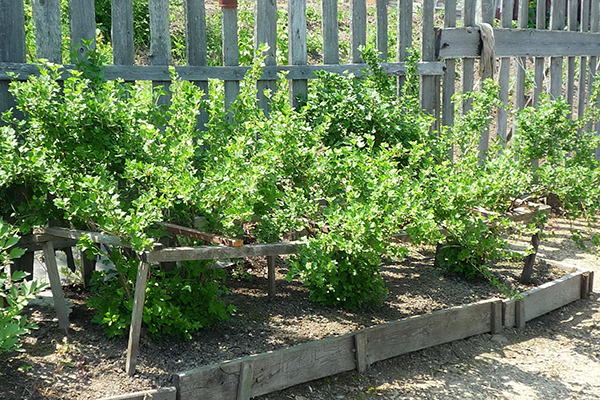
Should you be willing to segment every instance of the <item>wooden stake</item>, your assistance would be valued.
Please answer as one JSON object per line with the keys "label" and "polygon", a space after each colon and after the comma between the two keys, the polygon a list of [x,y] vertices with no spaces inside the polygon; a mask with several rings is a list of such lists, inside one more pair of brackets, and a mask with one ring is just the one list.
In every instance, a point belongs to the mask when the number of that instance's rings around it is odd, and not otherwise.
{"label": "wooden stake", "polygon": [[502,300],[498,300],[491,303],[491,334],[498,334],[502,332],[503,326],[503,305]]}
{"label": "wooden stake", "polygon": [[270,300],[274,299],[276,294],[275,269],[275,256],[267,256],[268,274],[268,295]]}
{"label": "wooden stake", "polygon": [[136,282],[133,308],[131,322],[126,365],[126,371],[128,375],[133,376],[135,372],[139,347],[140,336],[143,312],[149,265],[145,262],[140,262]]}
{"label": "wooden stake", "polygon": [[368,367],[367,352],[368,340],[366,331],[362,331],[357,333],[354,337],[355,341],[356,361],[357,368],[356,368],[359,373],[365,373]]}
{"label": "wooden stake", "polygon": [[54,248],[52,241],[47,241],[42,244],[46,266],[56,311],[58,316],[59,324],[60,329],[68,332],[69,325],[68,310],[66,302],[64,298],[57,265]]}

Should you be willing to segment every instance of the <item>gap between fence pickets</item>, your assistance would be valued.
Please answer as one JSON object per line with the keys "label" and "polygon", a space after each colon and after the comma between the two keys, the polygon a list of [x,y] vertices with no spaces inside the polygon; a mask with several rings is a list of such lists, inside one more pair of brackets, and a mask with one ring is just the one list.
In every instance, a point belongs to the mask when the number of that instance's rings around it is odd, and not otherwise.
{"label": "gap between fence pickets", "polygon": [[[396,321],[364,329],[350,334],[303,344],[286,349],[245,357],[241,359],[202,367],[173,375],[180,399],[227,399],[231,398],[244,399],[269,393],[302,383],[354,369],[365,371],[370,364],[406,353],[488,332],[495,334],[502,332],[502,326],[525,326],[525,322],[583,297],[589,293],[589,279],[593,279],[592,272],[572,265],[558,262],[549,262],[572,273],[524,293],[520,299],[504,300],[492,299]],[[248,390],[248,365],[251,365],[252,386]],[[505,312],[513,313],[507,322]],[[582,284],[583,277],[588,277],[588,283]]]}

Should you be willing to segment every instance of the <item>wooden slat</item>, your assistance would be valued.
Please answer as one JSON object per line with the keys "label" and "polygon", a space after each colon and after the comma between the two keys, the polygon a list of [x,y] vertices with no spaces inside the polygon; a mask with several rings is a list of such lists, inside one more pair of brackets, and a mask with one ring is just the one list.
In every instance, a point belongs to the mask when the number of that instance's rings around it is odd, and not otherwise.
{"label": "wooden slat", "polygon": [[[600,55],[600,35],[591,33],[546,31],[529,29],[495,29],[496,49],[496,57],[538,57]],[[445,29],[441,31],[439,53],[440,59],[462,57],[476,58],[480,56],[480,38],[479,29],[475,27],[465,28]]]}
{"label": "wooden slat", "polygon": [[[562,97],[563,73],[563,57],[552,57],[550,61],[550,96],[555,99]],[[552,0],[551,12],[550,29],[557,31],[563,31],[565,22],[565,0]]]}
{"label": "wooden slat", "polygon": [[[316,71],[321,70],[339,74],[347,72],[362,77],[363,71],[369,67],[365,64],[344,64],[340,65],[313,65],[291,66],[264,66],[262,79],[277,79],[279,72],[288,72],[287,79],[313,79]],[[174,68],[181,79],[193,81],[210,79],[231,80],[242,80],[250,67],[211,67],[189,66],[179,66]],[[170,73],[167,66],[120,66],[110,65],[105,67],[105,79],[115,79],[120,78],[127,81],[134,80],[170,80]],[[10,80],[14,79],[25,80],[32,75],[39,75],[39,68],[36,64],[14,63],[6,63],[0,62],[0,80]],[[444,71],[444,62],[424,62],[418,64],[418,73],[422,75],[442,75]],[[403,76],[406,72],[405,63],[383,63],[382,68],[389,76]],[[65,65],[66,70],[74,69],[74,65]],[[69,75],[65,72],[60,79],[66,79]],[[13,73],[17,74],[16,78],[9,76]]]}
{"label": "wooden slat", "polygon": [[235,361],[211,365],[173,375],[174,383],[177,388],[182,399],[208,399],[215,400],[236,398],[241,367],[245,363],[251,364],[253,372],[252,398],[298,384],[355,369],[354,344],[353,334],[316,341],[269,353],[260,354],[243,358]]}
{"label": "wooden slat", "polygon": [[440,344],[491,331],[491,299],[476,303],[435,312],[429,314],[421,315],[367,329],[368,337],[368,354],[367,358],[369,364],[403,354]]}
{"label": "wooden slat", "polygon": [[[454,116],[455,106],[452,98],[455,93],[456,67],[456,60],[451,58],[445,60],[445,70],[443,78],[442,109],[442,124],[445,126],[452,126],[454,122]],[[456,0],[446,0],[444,12],[444,28],[452,28],[456,26],[457,11],[456,8],[457,3]],[[450,157],[454,156],[452,149],[450,152]]]}
{"label": "wooden slat", "polygon": [[[288,25],[289,65],[307,65],[307,31],[306,8],[306,0],[288,0]],[[290,102],[293,107],[298,107],[305,102],[308,90],[307,84],[307,80],[292,80],[290,83]]]}
{"label": "wooden slat", "polygon": [[38,59],[45,59],[52,63],[61,64],[62,60],[61,43],[62,45],[62,35],[60,11],[60,0],[32,0],[32,10],[35,27],[36,43],[36,55]]}
{"label": "wooden slat", "polygon": [[[535,105],[539,102],[540,95],[543,91],[544,69],[545,59],[542,57],[536,57],[534,63],[534,85],[533,104]],[[546,30],[546,1],[538,1],[536,5],[536,28],[539,30]],[[589,0],[582,0],[587,1]]]}
{"label": "wooden slat", "polygon": [[[507,134],[508,130],[508,109],[510,79],[511,59],[506,57],[500,59],[499,75],[498,82],[500,87],[499,94],[499,98],[503,105],[503,106],[498,109],[497,126],[497,136],[500,140],[503,147],[506,145]],[[512,24],[513,9],[514,1],[512,0],[502,0],[501,17],[501,26],[504,28],[510,28]]]}
{"label": "wooden slat", "polygon": [[240,375],[237,396],[237,400],[249,400],[251,397],[253,377],[253,368],[251,363],[245,362],[240,365]]}
{"label": "wooden slat", "polygon": [[[22,0],[14,0],[10,1],[4,1],[0,2],[0,62],[9,62],[24,63],[26,59],[25,48],[24,9]],[[14,99],[8,90],[9,82],[0,82],[0,114],[11,108],[15,105]],[[0,121],[0,127],[4,122]]]}
{"label": "wooden slat", "polygon": [[351,28],[351,39],[350,48],[351,52],[350,57],[352,63],[362,63],[360,48],[361,47],[366,45],[366,25],[367,21],[366,4],[366,0],[350,0]]}
{"label": "wooden slat", "polygon": [[[584,114],[586,103],[586,99],[587,65],[588,58],[583,55],[580,60],[579,77],[578,87],[579,91],[578,96],[578,117],[582,118]],[[580,32],[584,33],[589,30],[589,20],[590,0],[581,0],[581,6],[580,13],[581,17],[580,22]]]}
{"label": "wooden slat", "polygon": [[145,252],[146,259],[149,263],[168,262],[191,260],[201,260],[231,258],[238,258],[287,254],[293,254],[297,252],[298,247],[306,244],[306,242],[289,242],[285,243],[265,244],[246,245],[238,247],[216,246],[183,247],[173,248],[167,248],[160,250]]}
{"label": "wooden slat", "polygon": [[92,242],[97,243],[105,244],[113,246],[117,246],[131,248],[130,244],[115,236],[102,233],[62,228],[58,227],[47,227],[40,232],[43,234],[62,238],[78,240],[81,236],[85,236],[91,239]]}
{"label": "wooden slat", "polygon": [[[463,58],[462,62],[463,66],[462,85],[462,89],[463,93],[472,92],[474,87],[474,60],[471,58]],[[476,7],[475,0],[464,0],[462,14],[463,22],[463,26],[465,26],[467,31],[473,31],[473,28],[468,28],[475,25],[475,11]],[[466,99],[463,101],[462,110],[463,114],[465,114],[471,109],[472,99]],[[443,43],[440,48],[440,57],[447,58],[442,55],[442,51],[446,46],[446,42],[441,42]],[[464,57],[462,53],[457,55],[451,56],[451,58]],[[442,36],[443,38],[444,31],[443,30]]]}
{"label": "wooden slat", "polygon": [[92,40],[92,48],[95,48],[95,37],[96,33],[95,16],[95,0],[69,0],[69,16],[71,40],[71,50],[72,54],[75,54],[78,60],[82,61],[86,59],[87,49],[82,42]]}
{"label": "wooden slat", "polygon": [[[481,8],[481,13],[482,23],[489,24],[492,28],[494,23],[494,17],[493,0],[480,0]],[[490,134],[488,125],[481,131],[479,140],[478,149],[480,162],[483,162],[489,149]],[[484,65],[483,60],[480,60],[480,83],[482,91],[486,79],[494,78],[495,61],[495,58],[490,62],[493,64],[493,68],[488,70],[483,68]],[[482,42],[483,44],[483,37]]]}
{"label": "wooden slat", "polygon": [[243,239],[238,239],[230,238],[200,231],[196,229],[192,228],[185,227],[174,224],[168,223],[162,223],[161,226],[163,226],[168,232],[178,234],[184,235],[190,237],[201,239],[205,241],[224,245],[232,247],[238,247],[243,245]]}
{"label": "wooden slat", "polygon": [[[150,34],[150,51],[148,56],[150,65],[155,66],[165,66],[171,64],[170,20],[169,0],[149,0]],[[159,81],[153,81],[153,88],[161,88],[168,94],[160,96],[158,103],[165,106],[170,104],[169,84],[169,80]]]}
{"label": "wooden slat", "polygon": [[136,279],[134,299],[129,337],[126,364],[126,373],[131,376],[135,374],[138,354],[141,328],[147,281],[149,265],[145,262],[140,262]]}
{"label": "wooden slat", "polygon": [[[575,57],[569,57],[567,61],[567,75],[566,98],[571,107],[571,113],[573,110],[574,101],[575,85]],[[567,18],[568,22],[568,31],[578,32],[578,10],[579,0],[567,0],[568,4],[568,14]]]}
{"label": "wooden slat", "polygon": [[367,371],[368,367],[367,353],[368,345],[368,336],[367,331],[363,330],[364,331],[357,332],[354,337],[355,341],[356,364],[356,368],[359,373],[363,373]]}
{"label": "wooden slat", "polygon": [[[276,0],[256,0],[255,27],[255,49],[261,44],[266,44],[270,47],[266,53],[265,66],[272,66],[276,65],[277,20],[277,4]],[[267,113],[269,112],[269,100],[264,94],[265,90],[269,90],[272,94],[276,89],[276,82],[268,80],[262,80],[257,83],[259,107]]]}
{"label": "wooden slat", "polygon": [[540,286],[523,294],[523,300],[525,304],[525,320],[529,321],[542,315],[572,302],[580,298],[580,287],[582,271],[577,271],[558,279]]}
{"label": "wooden slat", "polygon": [[43,243],[44,260],[47,268],[48,277],[50,284],[55,307],[58,317],[59,327],[61,330],[68,331],[69,327],[69,313],[66,302],[64,297],[56,260],[54,247],[52,241],[48,241]]}
{"label": "wooden slat", "polygon": [[388,0],[376,0],[376,26],[377,30],[376,35],[376,43],[379,55],[382,61],[387,61],[388,45],[387,46],[388,38]]}
{"label": "wooden slat", "polygon": [[[422,61],[434,61],[435,55],[434,13],[435,0],[423,0],[422,5]],[[421,94],[420,98],[421,106],[426,112],[433,115],[435,108],[435,86],[434,77],[423,75],[421,78]]]}
{"label": "wooden slat", "polygon": [[270,255],[266,257],[267,261],[268,277],[268,295],[271,300],[275,299],[276,293],[276,269],[275,256]]}
{"label": "wooden slat", "polygon": [[[186,52],[188,65],[197,66],[207,66],[207,51],[205,5],[204,0],[185,0],[184,5],[186,24]],[[205,129],[205,125],[208,121],[208,114],[206,110],[202,108],[199,111],[197,122],[197,127],[200,131]],[[204,98],[208,100],[208,91],[209,89],[207,80],[194,81],[194,83],[204,94]]]}
{"label": "wooden slat", "polygon": [[[398,62],[405,62],[408,58],[408,52],[412,45],[413,8],[413,0],[398,0]],[[405,79],[403,76],[399,76],[397,81],[398,85],[398,94],[400,94],[405,84]]]}
{"label": "wooden slat", "polygon": [[133,65],[135,62],[134,41],[133,8],[133,0],[112,0],[111,18],[112,22],[112,32],[111,39],[113,50],[113,61],[115,65]]}
{"label": "wooden slat", "polygon": [[338,11],[337,0],[322,0],[322,21],[323,43],[323,58],[324,64],[339,64],[339,34]]}
{"label": "wooden slat", "polygon": [[[591,0],[591,7],[590,28],[593,33],[596,33],[600,31],[600,0]],[[595,79],[597,79],[596,71],[599,58],[595,56],[590,58],[589,73],[589,83],[588,81],[589,89],[589,93],[592,93],[592,87],[594,83]],[[596,161],[600,161],[600,145],[595,152],[595,157]],[[596,123],[595,128],[596,132],[600,134],[600,123]],[[591,107],[599,107],[600,105],[599,103],[592,105],[588,105]],[[593,129],[595,127],[589,127]]]}
{"label": "wooden slat", "polygon": [[[239,66],[238,33],[238,21],[237,8],[221,7],[222,17],[222,40],[223,64],[226,66]],[[225,80],[224,84],[225,96],[225,109],[227,110],[231,104],[235,101],[239,93],[239,82],[236,80]]]}

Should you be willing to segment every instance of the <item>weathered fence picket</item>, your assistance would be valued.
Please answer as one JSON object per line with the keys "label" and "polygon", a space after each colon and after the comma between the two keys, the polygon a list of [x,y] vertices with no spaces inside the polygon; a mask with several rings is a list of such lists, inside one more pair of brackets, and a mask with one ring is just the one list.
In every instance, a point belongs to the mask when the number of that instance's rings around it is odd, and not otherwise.
{"label": "weathered fence picket", "polygon": [[[518,111],[524,108],[526,104],[525,93],[525,82],[527,59],[526,57],[520,57],[515,59],[515,106]],[[528,19],[528,0],[519,0],[518,7],[518,27],[523,29],[527,27]]]}
{"label": "weathered fence picket", "polygon": [[[551,57],[550,62],[550,94],[552,98],[558,98],[562,96],[563,72],[563,57]],[[551,12],[550,25],[551,29],[560,31],[564,30],[565,20],[565,0],[553,0],[551,4]]]}
{"label": "weathered fence picket", "polygon": [[[579,118],[583,117],[585,108],[586,100],[587,65],[588,58],[586,56],[582,56],[580,59],[578,95],[578,116]],[[589,22],[590,0],[581,0],[580,19],[580,33],[586,33],[589,28]]]}
{"label": "weathered fence picket", "polygon": [[[113,0],[111,9],[112,31],[111,41],[113,46],[113,63],[116,65],[134,65],[135,61],[134,40],[134,33],[133,0]],[[58,27],[60,30],[60,21]]]}
{"label": "weathered fence picket", "polygon": [[[288,36],[289,40],[289,65],[307,65],[307,31],[306,8],[306,0],[288,0],[288,16],[289,20],[288,24],[289,32]],[[293,107],[298,107],[305,101],[308,91],[307,80],[292,80],[290,83],[290,100]]]}
{"label": "weathered fence picket", "polygon": [[59,64],[62,63],[62,54],[61,50],[62,38],[60,11],[60,0],[32,0],[32,12],[34,21],[36,40],[36,56],[40,59],[45,59],[50,62]]}
{"label": "weathered fence picket", "polygon": [[382,61],[387,61],[388,49],[388,4],[388,0],[376,0],[376,27],[377,31],[376,36],[376,43],[379,55]]}
{"label": "weathered fence picket", "polygon": [[[239,58],[238,37],[237,33],[238,27],[238,23],[237,8],[231,7],[222,7],[222,48],[223,62],[224,66],[239,66]],[[228,109],[231,104],[236,100],[239,92],[239,80],[224,80],[225,102],[225,108]]]}
{"label": "weathered fence picket", "polygon": [[360,48],[366,45],[367,8],[366,5],[366,0],[350,0],[351,8],[351,39],[350,48],[351,52],[350,57],[352,63],[361,63],[362,60]]}
{"label": "weathered fence picket", "polygon": [[[413,10],[413,0],[398,0],[398,62],[405,62],[408,58],[408,52],[412,45]],[[405,76],[398,76],[398,95],[404,86],[405,80]]]}
{"label": "weathered fence picket", "polygon": [[[11,1],[2,1],[0,4],[0,61],[4,62],[25,63],[26,59],[25,44],[24,9],[22,0],[15,0]],[[0,114],[9,109],[14,105],[14,101],[8,90],[9,83],[6,79],[0,82]]]}
{"label": "weathered fence picket", "polygon": [[[150,36],[150,51],[148,56],[150,65],[156,66],[171,65],[171,60],[170,22],[169,0],[149,0]],[[170,103],[169,86],[170,82],[166,80],[164,81],[153,81],[153,87],[166,93],[159,97],[158,103],[162,105],[167,105]]]}
{"label": "weathered fence picket", "polygon": [[322,0],[322,21],[323,43],[323,60],[324,64],[339,64],[339,33],[338,10],[337,0]]}
{"label": "weathered fence picket", "polygon": [[[265,54],[266,57],[264,63],[267,66],[276,65],[276,51],[277,29],[277,5],[276,0],[256,0],[255,27],[255,48],[258,49],[261,44],[265,44],[269,47]],[[269,99],[264,95],[266,89],[273,93],[276,89],[276,82],[272,80],[262,80],[257,83],[258,92],[259,106],[268,113],[269,109]]]}
{"label": "weathered fence picket", "polygon": [[[442,95],[442,125],[447,126],[451,126],[454,121],[455,106],[452,98],[455,93],[456,69],[456,61],[453,57],[445,60],[445,70],[443,78]],[[446,0],[444,14],[444,28],[452,28],[456,27],[457,13],[457,4],[456,0]]]}
{"label": "weathered fence picket", "polygon": [[[500,59],[499,76],[499,83],[500,89],[499,94],[499,98],[503,105],[498,111],[497,124],[497,136],[501,141],[502,145],[505,146],[508,132],[508,117],[509,93],[511,59],[508,57],[504,57]],[[511,28],[512,24],[513,8],[514,3],[513,0],[503,0],[501,7],[501,24],[502,28]]]}
{"label": "weathered fence picket", "polygon": [[[185,0],[184,5],[186,28],[186,53],[188,65],[195,66],[207,66],[207,48],[206,25],[205,7],[204,0]],[[197,128],[202,130],[208,121],[208,115],[205,109],[199,109]],[[206,99],[208,96],[208,80],[193,81],[204,94]]]}
{"label": "weathered fence picket", "polygon": [[[545,64],[545,59],[542,57],[536,57],[534,67],[534,86],[533,103],[534,105],[538,103],[541,93],[543,93],[544,70]],[[546,1],[538,1],[536,7],[536,27],[538,30],[542,30],[546,29]],[[582,0],[585,1],[590,1],[588,0]]]}
{"label": "weathered fence picket", "polygon": [[[462,61],[463,66],[462,87],[463,94],[464,93],[473,91],[474,85],[474,79],[475,75],[474,71],[475,67],[475,58],[463,58]],[[475,0],[464,0],[462,13],[463,26],[470,27],[475,25],[475,13],[476,7]],[[463,102],[463,114],[465,114],[471,109],[472,99],[465,99]]]}

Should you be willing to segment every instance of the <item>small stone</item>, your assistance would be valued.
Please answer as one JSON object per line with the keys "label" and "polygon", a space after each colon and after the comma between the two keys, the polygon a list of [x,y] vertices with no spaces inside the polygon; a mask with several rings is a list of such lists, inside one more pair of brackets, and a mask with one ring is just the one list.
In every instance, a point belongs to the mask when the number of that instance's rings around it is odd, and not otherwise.
{"label": "small stone", "polygon": [[491,340],[501,344],[510,344],[510,341],[504,335],[500,334],[496,334],[492,336]]}

